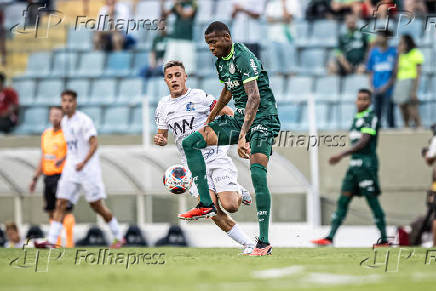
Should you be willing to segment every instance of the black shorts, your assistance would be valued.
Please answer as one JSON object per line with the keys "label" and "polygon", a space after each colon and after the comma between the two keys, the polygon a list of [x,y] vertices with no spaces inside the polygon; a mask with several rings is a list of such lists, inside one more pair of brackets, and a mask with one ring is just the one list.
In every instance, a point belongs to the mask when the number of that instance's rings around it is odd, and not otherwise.
{"label": "black shorts", "polygon": [[[47,211],[52,211],[55,209],[56,201],[56,194],[58,182],[61,176],[60,174],[57,174],[53,175],[45,175],[44,178],[44,187],[43,191],[44,199],[44,208],[43,206],[44,211],[49,212]],[[73,204],[70,202],[68,202],[67,209],[66,207],[67,212],[71,212],[73,208]]]}

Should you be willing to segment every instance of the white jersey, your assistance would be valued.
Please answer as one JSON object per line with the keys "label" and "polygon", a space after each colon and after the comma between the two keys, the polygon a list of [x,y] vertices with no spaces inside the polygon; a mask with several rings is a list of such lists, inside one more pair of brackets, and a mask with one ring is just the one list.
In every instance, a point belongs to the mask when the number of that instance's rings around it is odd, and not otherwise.
{"label": "white jersey", "polygon": [[[75,165],[84,161],[90,149],[89,140],[91,136],[98,136],[93,121],[87,115],[80,111],[76,111],[74,115],[70,118],[68,116],[64,116],[61,122],[61,125],[67,145],[67,153],[66,157],[65,170],[70,170],[75,169]],[[85,173],[94,171],[99,168],[98,153],[96,152],[84,167],[83,172]]]}
{"label": "white jersey", "polygon": [[[174,99],[169,95],[162,98],[159,103],[155,114],[155,118],[158,129],[168,129],[173,133],[177,147],[181,156],[182,163],[186,166],[186,157],[182,145],[183,139],[204,126],[208,116],[216,102],[213,96],[206,94],[202,89],[193,89],[189,88],[186,94]],[[208,168],[217,167],[227,163],[230,167],[234,167],[231,158],[226,155],[230,146],[208,146],[202,150],[203,156]]]}

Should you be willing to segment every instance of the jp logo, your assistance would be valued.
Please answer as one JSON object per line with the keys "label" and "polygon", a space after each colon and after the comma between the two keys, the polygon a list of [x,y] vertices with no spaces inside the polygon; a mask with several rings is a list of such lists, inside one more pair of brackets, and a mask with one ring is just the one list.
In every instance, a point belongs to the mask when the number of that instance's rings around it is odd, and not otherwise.
{"label": "jp logo", "polygon": [[10,261],[9,265],[14,268],[19,268],[21,269],[26,268],[28,269],[33,268],[35,272],[48,272],[48,267],[51,260],[59,260],[63,257],[65,250],[61,247],[59,248],[41,249],[29,248],[29,239],[23,246],[23,255],[19,257],[15,258]]}
{"label": "jp logo", "polygon": [[[17,24],[11,27],[10,30],[12,33],[25,34],[34,33],[35,38],[48,38],[49,33],[50,29],[55,27],[59,25],[64,19],[64,14],[60,11],[47,8],[45,4],[42,6],[38,6],[41,5],[37,3],[29,4],[25,10],[23,10],[23,14],[24,24]],[[33,14],[34,12],[36,15],[35,23],[28,24],[29,15]],[[41,21],[41,16],[45,14],[49,16],[46,24],[43,27]]]}
{"label": "jp logo", "polygon": [[398,272],[399,268],[400,262],[410,259],[414,254],[414,249],[400,248],[372,248],[372,254],[360,262],[360,266],[371,269],[378,269],[382,268],[386,272]]}

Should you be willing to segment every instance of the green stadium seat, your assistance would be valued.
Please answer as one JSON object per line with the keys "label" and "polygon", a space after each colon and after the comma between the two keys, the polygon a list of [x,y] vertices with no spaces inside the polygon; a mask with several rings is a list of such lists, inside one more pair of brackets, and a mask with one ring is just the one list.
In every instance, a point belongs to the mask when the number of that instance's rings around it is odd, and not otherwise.
{"label": "green stadium seat", "polygon": [[35,104],[42,105],[60,105],[60,94],[64,88],[64,84],[63,80],[55,78],[45,79],[38,83]]}
{"label": "green stadium seat", "polygon": [[102,78],[100,79],[96,79],[91,85],[90,97],[87,104],[100,105],[107,105],[111,104],[115,102],[116,92],[116,83],[117,85],[116,79],[112,78]]}
{"label": "green stadium seat", "polygon": [[16,90],[19,96],[19,99],[20,105],[25,105],[23,106],[32,105],[34,102],[35,89],[36,85],[33,79],[14,79],[12,88],[16,89]]}
{"label": "green stadium seat", "polygon": [[81,77],[99,77],[102,75],[104,66],[105,58],[105,54],[102,52],[86,52],[81,54],[79,62],[78,69],[76,72],[76,76]]}
{"label": "green stadium seat", "polygon": [[105,76],[120,77],[124,77],[128,75],[129,75],[132,56],[129,52],[116,52],[108,54],[107,60],[107,64],[106,69],[104,73]]}
{"label": "green stadium seat", "polygon": [[77,63],[77,53],[73,52],[68,52],[61,51],[54,53],[53,62],[53,68],[50,75],[54,77],[65,77],[72,76],[74,73],[76,69]]}
{"label": "green stadium seat", "polygon": [[119,92],[117,102],[119,104],[124,104],[132,106],[133,105],[141,104],[143,94],[144,90],[144,83],[143,79],[139,78],[132,79],[124,79],[120,81],[119,86]]}
{"label": "green stadium seat", "polygon": [[103,125],[100,130],[102,133],[109,134],[117,133],[122,134],[126,133],[128,129],[129,119],[130,114],[129,113],[129,107],[125,106],[119,106],[115,107],[107,107],[104,113]]}

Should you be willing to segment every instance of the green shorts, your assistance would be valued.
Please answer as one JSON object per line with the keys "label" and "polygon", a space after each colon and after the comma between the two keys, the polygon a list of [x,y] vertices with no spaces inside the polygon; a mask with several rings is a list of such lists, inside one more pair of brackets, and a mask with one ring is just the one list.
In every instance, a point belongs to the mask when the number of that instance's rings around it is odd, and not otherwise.
{"label": "green shorts", "polygon": [[[272,153],[272,145],[276,136],[278,136],[280,129],[280,122],[277,115],[269,116],[256,119],[250,128],[250,130],[247,134],[246,139],[250,144],[251,154],[262,153],[269,157]],[[228,145],[237,144],[240,131],[243,124],[243,116],[239,115],[235,115],[234,117],[224,115],[217,118],[211,123],[209,125],[215,132],[218,137],[218,145]]]}
{"label": "green shorts", "polygon": [[350,165],[342,182],[341,192],[349,192],[356,196],[364,196],[369,195],[378,196],[381,192],[379,184],[377,168],[373,167],[368,167],[364,165],[357,166],[355,165]]}

